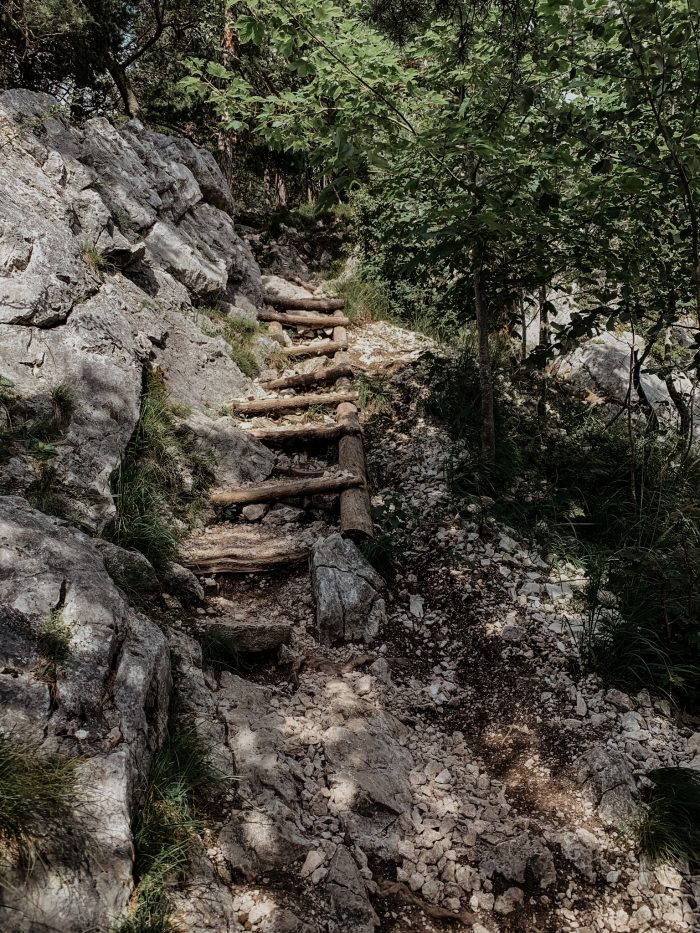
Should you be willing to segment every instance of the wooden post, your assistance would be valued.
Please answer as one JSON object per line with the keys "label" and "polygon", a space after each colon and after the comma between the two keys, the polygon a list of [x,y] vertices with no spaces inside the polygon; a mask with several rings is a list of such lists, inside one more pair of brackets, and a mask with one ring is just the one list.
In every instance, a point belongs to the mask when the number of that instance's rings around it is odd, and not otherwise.
{"label": "wooden post", "polygon": [[343,470],[349,470],[361,479],[361,483],[356,487],[343,491],[340,498],[340,523],[342,532],[352,537],[369,538],[374,536],[373,524],[371,516],[371,505],[367,480],[364,449],[357,410],[354,404],[344,403],[338,406],[337,415],[339,425],[353,427],[353,433],[342,437],[339,443],[339,467]]}

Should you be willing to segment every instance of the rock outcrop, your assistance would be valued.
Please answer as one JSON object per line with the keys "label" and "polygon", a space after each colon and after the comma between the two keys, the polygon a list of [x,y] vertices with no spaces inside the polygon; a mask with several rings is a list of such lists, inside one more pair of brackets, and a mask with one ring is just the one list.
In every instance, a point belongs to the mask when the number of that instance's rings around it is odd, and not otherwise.
{"label": "rock outcrop", "polygon": [[[171,401],[183,407],[183,420],[193,433],[213,447],[219,459],[218,476],[223,483],[267,478],[273,465],[270,453],[218,414],[221,407],[233,397],[260,393],[231,360],[226,342],[208,327],[208,318],[196,309],[206,303],[245,317],[261,298],[260,272],[252,255],[233,227],[231,193],[213,158],[186,141],[154,133],[133,120],[118,130],[104,119],[92,119],[81,127],[70,124],[53,97],[15,89],[0,94],[0,130],[4,139],[0,169],[0,344],[3,348],[1,375],[13,382],[29,413],[45,409],[55,386],[69,386],[76,397],[75,409],[51,461],[70,501],[70,518],[98,532],[114,514],[109,482],[138,419],[144,366],[162,370]],[[11,476],[5,468],[0,484],[23,492],[33,475],[16,463]]]}
{"label": "rock outcrop", "polygon": [[[0,928],[19,932],[49,929],[67,933],[108,929],[125,910],[133,885],[131,819],[135,797],[152,755],[164,738],[170,693],[170,666],[166,641],[161,631],[146,618],[132,610],[107,573],[102,554],[85,534],[56,519],[34,510],[20,497],[0,497],[0,612],[3,630],[0,651],[0,727],[14,739],[39,746],[39,751],[79,759],[75,810],[68,824],[41,841],[42,850],[30,875],[5,852],[0,889]],[[53,663],[42,655],[41,636],[49,622],[59,626],[65,645],[65,658]]]}
{"label": "rock outcrop", "polygon": [[372,642],[377,635],[380,626],[385,619],[385,603],[379,592],[384,588],[383,580],[365,559],[355,544],[335,533],[318,541],[313,549],[311,560],[311,571],[316,603],[318,635],[321,641],[328,644],[350,641]]}

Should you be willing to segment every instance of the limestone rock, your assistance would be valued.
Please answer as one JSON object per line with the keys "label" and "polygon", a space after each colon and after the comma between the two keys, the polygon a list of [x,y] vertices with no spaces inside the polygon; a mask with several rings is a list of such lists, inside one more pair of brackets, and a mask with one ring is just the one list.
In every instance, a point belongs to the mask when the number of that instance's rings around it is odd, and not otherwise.
{"label": "limestone rock", "polygon": [[94,540],[95,547],[99,550],[102,555],[106,569],[109,575],[116,584],[128,593],[133,592],[154,594],[160,591],[160,584],[154,568],[144,555],[135,550],[122,548],[109,541],[100,538]]}
{"label": "limestone rock", "polygon": [[[70,385],[76,394],[76,408],[60,440],[53,463],[70,519],[99,533],[114,515],[110,482],[138,419],[144,366],[156,367],[163,373],[171,400],[192,410],[185,421],[193,432],[215,448],[221,482],[259,481],[270,475],[273,460],[269,451],[215,413],[231,398],[261,393],[236,367],[222,338],[208,334],[192,303],[192,297],[216,292],[230,302],[260,302],[260,273],[249,248],[233,229],[230,192],[212,157],[186,142],[149,131],[135,120],[118,129],[102,118],[73,126],[55,100],[46,95],[13,90],[0,93],[0,116],[4,145],[0,176],[0,334],[5,375],[29,406],[45,405],[55,385]],[[11,491],[26,489],[24,479],[17,475]]]}
{"label": "limestone rock", "polygon": [[619,826],[632,818],[637,808],[636,802],[638,794],[634,777],[625,757],[620,752],[599,746],[594,746],[576,760],[577,778],[587,796],[596,807],[601,820],[608,826]]}
{"label": "limestone rock", "polygon": [[488,877],[497,874],[509,881],[524,883],[528,875],[543,888],[548,888],[556,882],[556,871],[552,854],[542,840],[524,833],[508,841],[501,844],[487,854],[480,864],[481,871]]}
{"label": "limestone rock", "polygon": [[226,636],[240,653],[251,653],[276,650],[282,645],[289,644],[292,628],[290,623],[263,618],[249,619],[239,619],[223,617],[213,617],[207,620],[206,629],[207,634],[215,637]]}
{"label": "limestone rock", "polygon": [[[110,928],[126,907],[132,887],[131,821],[134,793],[165,733],[170,689],[169,657],[164,636],[149,620],[133,611],[107,574],[101,553],[89,537],[63,522],[33,510],[23,498],[0,498],[0,613],[3,629],[3,661],[0,688],[3,705],[2,725],[20,739],[42,742],[45,749],[81,758],[78,770],[81,799],[63,839],[47,833],[44,856],[29,877],[21,867],[6,868],[0,892],[0,926],[21,933],[47,928],[66,933]],[[57,612],[67,631],[67,660],[57,664],[50,699],[48,685],[35,677],[38,631]]]}
{"label": "limestone rock", "polygon": [[385,584],[376,571],[370,566],[354,543],[344,538],[337,532],[328,537],[317,541],[313,549],[311,559],[311,572],[315,597],[318,634],[321,641],[330,644],[347,641],[373,641],[385,619],[385,602],[379,594]]}
{"label": "limestone rock", "polygon": [[326,894],[329,898],[337,919],[340,930],[352,930],[356,933],[372,933],[379,925],[379,919],[369,901],[364,880],[349,850],[344,845],[339,845],[330,864],[329,871],[324,888]]}
{"label": "limestone rock", "polygon": [[188,569],[177,563],[173,563],[169,567],[163,578],[164,587],[170,592],[187,604],[197,606],[204,602],[204,589],[195,575]]}

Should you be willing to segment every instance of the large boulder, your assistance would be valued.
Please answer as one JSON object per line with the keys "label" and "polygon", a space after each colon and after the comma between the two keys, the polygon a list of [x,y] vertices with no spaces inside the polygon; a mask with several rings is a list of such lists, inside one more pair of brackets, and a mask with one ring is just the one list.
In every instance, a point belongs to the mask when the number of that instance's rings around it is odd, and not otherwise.
{"label": "large boulder", "polygon": [[330,645],[350,641],[372,642],[377,635],[381,624],[385,621],[385,603],[379,592],[384,588],[383,580],[367,561],[353,542],[336,532],[314,544],[311,560],[311,573],[315,596],[318,634],[321,641]]}
{"label": "large boulder", "polygon": [[244,315],[261,300],[260,272],[249,249],[233,228],[230,191],[213,158],[185,141],[150,132],[135,120],[118,129],[102,118],[72,126],[53,97],[26,91],[7,91],[0,94],[0,130],[4,139],[0,175],[0,342],[5,349],[1,375],[14,381],[17,394],[32,408],[47,408],[53,387],[69,384],[78,402],[51,464],[66,494],[70,519],[99,532],[114,515],[110,482],[138,419],[144,366],[162,370],[170,398],[187,412],[184,420],[196,435],[211,444],[218,459],[218,479],[223,483],[264,480],[272,470],[272,454],[219,413],[231,398],[260,395],[260,390],[235,366],[225,340],[213,333],[206,318],[192,302],[221,301],[230,313],[242,303]]}
{"label": "large boulder", "polygon": [[[152,755],[165,736],[170,693],[170,669],[167,643],[161,631],[145,617],[134,612],[108,575],[102,555],[88,536],[59,520],[35,511],[20,497],[0,497],[0,695],[2,702],[1,729],[15,739],[36,744],[40,751],[77,759],[77,797],[74,811],[60,830],[47,832],[41,842],[41,851],[31,874],[4,852],[0,890],[0,928],[24,933],[48,929],[66,933],[107,930],[126,909],[133,886],[133,852],[131,826],[135,799]],[[50,620],[59,620],[65,641],[65,658],[49,666],[41,654],[41,633]]]}

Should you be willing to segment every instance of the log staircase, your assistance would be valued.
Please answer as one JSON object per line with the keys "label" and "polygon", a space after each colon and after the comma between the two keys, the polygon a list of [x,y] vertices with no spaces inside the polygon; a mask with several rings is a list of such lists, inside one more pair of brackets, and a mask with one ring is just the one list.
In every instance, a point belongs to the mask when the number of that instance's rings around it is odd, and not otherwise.
{"label": "log staircase", "polygon": [[[230,413],[250,435],[278,451],[327,451],[337,443],[337,463],[316,470],[290,469],[288,475],[253,485],[213,490],[209,501],[217,508],[298,501],[304,503],[318,495],[339,497],[339,525],[342,533],[356,540],[372,538],[373,532],[362,432],[357,405],[358,393],[353,387],[354,373],[347,359],[351,321],[343,314],[344,301],[314,294],[314,285],[303,284],[310,297],[284,297],[277,294],[265,295],[265,305],[258,314],[259,320],[268,323],[268,335],[280,345],[277,357],[286,368],[285,374],[258,383],[267,395],[261,398],[231,399]],[[188,539],[181,555],[182,562],[196,573],[240,573],[263,572],[307,560],[314,538],[302,524],[297,529],[253,524],[242,518],[234,523],[216,524]],[[302,361],[324,356],[327,361],[310,370]],[[248,426],[247,419],[264,416],[265,424]],[[305,414],[293,423],[285,420],[293,412]],[[335,412],[335,421],[328,421],[329,408]]]}

